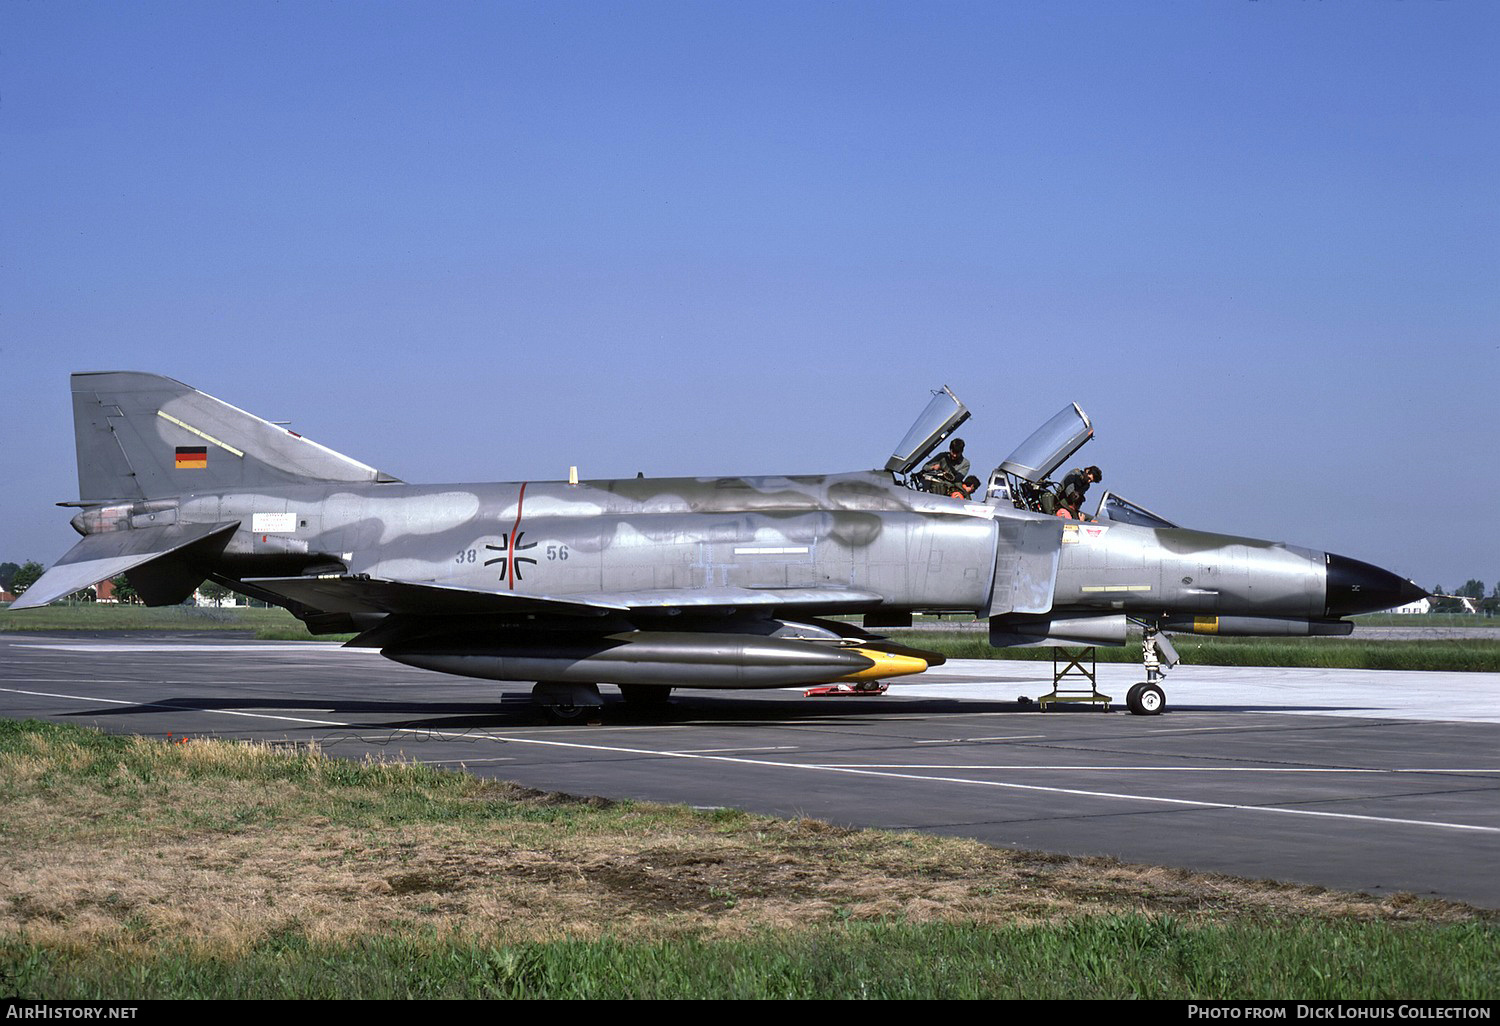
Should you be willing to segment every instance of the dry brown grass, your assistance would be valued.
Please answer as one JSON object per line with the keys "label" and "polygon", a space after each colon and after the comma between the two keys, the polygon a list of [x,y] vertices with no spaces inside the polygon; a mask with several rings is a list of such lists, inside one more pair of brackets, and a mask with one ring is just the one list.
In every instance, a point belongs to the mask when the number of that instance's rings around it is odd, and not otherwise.
{"label": "dry brown grass", "polygon": [[597,937],[744,936],[765,929],[794,930],[852,918],[1001,924],[1054,922],[1085,915],[1141,913],[1224,920],[1288,918],[1454,921],[1488,917],[1469,907],[1398,896],[1383,898],[1080,858],[1003,850],[968,840],[837,828],[822,822],[576,799],[466,778],[455,780],[411,766],[367,767],[355,781],[329,781],[335,764],[314,753],[287,755],[259,746],[203,741],[171,746],[136,739],[117,755],[38,738],[0,756],[0,934],[56,947],[145,944],[169,939],[224,952],[237,951],[291,928],[328,942],[408,930],[507,941]]}

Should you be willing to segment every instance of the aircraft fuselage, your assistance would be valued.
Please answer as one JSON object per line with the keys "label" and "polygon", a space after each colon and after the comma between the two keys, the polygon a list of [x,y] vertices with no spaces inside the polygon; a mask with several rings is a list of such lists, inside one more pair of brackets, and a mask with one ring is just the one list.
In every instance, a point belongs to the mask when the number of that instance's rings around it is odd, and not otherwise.
{"label": "aircraft fuselage", "polygon": [[[1064,521],[1003,506],[946,498],[900,487],[878,472],[797,477],[657,479],[441,485],[373,484],[301,485],[255,491],[183,496],[174,503],[136,503],[139,513],[121,515],[115,506],[78,515],[80,532],[169,523],[239,523],[218,561],[222,572],[237,579],[308,572],[309,568],[471,589],[558,597],[679,591],[690,606],[693,592],[729,587],[765,591],[824,588],[877,596],[881,609],[1002,614],[1184,614],[1322,619],[1380,607],[1396,579],[1389,575],[1364,582],[1370,601],[1329,604],[1327,555],[1316,550],[1179,528],[1150,528],[1118,523]],[[1030,577],[1047,593],[1019,603],[1007,585],[1017,549],[1034,548]],[[826,613],[861,611],[873,603],[832,595]]]}

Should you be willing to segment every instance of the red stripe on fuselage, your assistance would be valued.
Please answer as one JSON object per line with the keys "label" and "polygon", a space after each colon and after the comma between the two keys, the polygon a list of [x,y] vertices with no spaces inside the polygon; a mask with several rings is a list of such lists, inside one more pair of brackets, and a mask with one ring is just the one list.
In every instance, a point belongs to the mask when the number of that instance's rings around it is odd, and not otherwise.
{"label": "red stripe on fuselage", "polygon": [[520,487],[517,504],[517,514],[507,549],[507,574],[510,590],[514,590],[516,577],[515,556],[519,534],[519,525],[521,520],[525,489],[527,483],[523,482]]}

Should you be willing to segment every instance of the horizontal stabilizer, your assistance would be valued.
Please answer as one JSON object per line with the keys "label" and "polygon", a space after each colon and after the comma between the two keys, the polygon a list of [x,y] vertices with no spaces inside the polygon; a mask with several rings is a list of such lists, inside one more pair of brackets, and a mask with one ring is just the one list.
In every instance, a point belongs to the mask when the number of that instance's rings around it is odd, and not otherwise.
{"label": "horizontal stabilizer", "polygon": [[93,585],[200,543],[206,546],[217,545],[221,551],[239,522],[212,524],[176,524],[108,532],[85,536],[10,606],[12,610],[39,607]]}

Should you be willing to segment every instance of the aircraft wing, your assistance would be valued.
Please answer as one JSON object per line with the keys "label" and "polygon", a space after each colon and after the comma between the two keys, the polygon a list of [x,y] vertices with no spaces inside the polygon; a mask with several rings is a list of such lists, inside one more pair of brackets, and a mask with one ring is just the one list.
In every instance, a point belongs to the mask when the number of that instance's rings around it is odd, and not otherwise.
{"label": "aircraft wing", "polygon": [[[131,582],[150,603],[155,596],[152,585],[160,582],[165,588],[161,604],[179,590],[189,571],[170,564],[190,561],[199,550],[222,549],[239,522],[183,525],[175,524],[91,534],[84,537],[51,567],[10,606],[12,610],[43,606],[65,596],[158,560],[164,561],[151,573],[145,573],[141,583]],[[201,580],[200,576],[187,585],[187,594]],[[175,560],[163,559],[177,553]]]}
{"label": "aircraft wing", "polygon": [[333,575],[321,577],[249,578],[244,583],[323,612],[338,613],[381,613],[435,615],[513,614],[545,612],[592,616],[625,611],[628,607],[602,602],[476,590],[431,583],[381,579],[355,575]]}
{"label": "aircraft wing", "polygon": [[768,588],[716,587],[700,589],[678,589],[619,592],[583,597],[621,604],[633,612],[690,612],[731,611],[739,609],[799,609],[824,613],[859,612],[879,605],[885,600],[881,594],[846,588]]}
{"label": "aircraft wing", "polygon": [[823,612],[860,611],[881,604],[881,595],[844,588],[791,588],[777,589],[721,588],[600,593],[562,597],[485,591],[420,582],[381,579],[352,575],[320,577],[248,578],[244,583],[321,611],[335,613],[382,613],[429,616],[550,612],[568,615],[601,616],[613,613],[648,612],[712,612],[745,609],[802,608]]}

